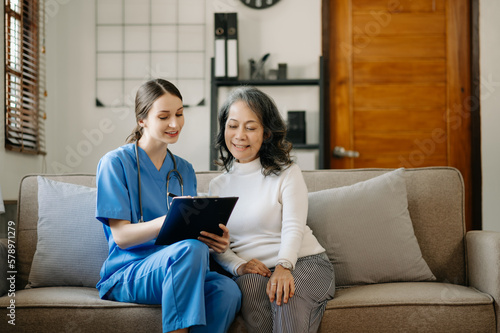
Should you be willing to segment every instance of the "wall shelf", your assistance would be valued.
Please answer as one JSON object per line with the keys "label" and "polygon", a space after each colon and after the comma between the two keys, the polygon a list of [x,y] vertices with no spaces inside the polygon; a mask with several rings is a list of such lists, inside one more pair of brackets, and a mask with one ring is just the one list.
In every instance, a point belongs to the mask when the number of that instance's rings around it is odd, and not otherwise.
{"label": "wall shelf", "polygon": [[316,86],[320,84],[320,80],[316,79],[298,79],[276,80],[225,80],[215,79],[214,84],[219,87],[226,86],[243,86],[247,85],[258,86]]}
{"label": "wall shelf", "polygon": [[319,118],[318,131],[319,139],[318,144],[294,144],[292,149],[301,150],[319,150],[319,155],[318,168],[325,168],[325,155],[324,128],[325,124],[324,105],[324,76],[323,57],[319,57],[320,71],[320,75],[319,79],[297,79],[275,80],[233,80],[215,78],[214,71],[214,58],[211,59],[211,92],[210,125],[211,144],[210,157],[210,170],[217,170],[217,166],[213,162],[217,157],[217,152],[214,145],[214,141],[218,130],[217,116],[218,112],[218,91],[220,87],[259,86],[265,87],[292,86],[317,86],[319,89]]}

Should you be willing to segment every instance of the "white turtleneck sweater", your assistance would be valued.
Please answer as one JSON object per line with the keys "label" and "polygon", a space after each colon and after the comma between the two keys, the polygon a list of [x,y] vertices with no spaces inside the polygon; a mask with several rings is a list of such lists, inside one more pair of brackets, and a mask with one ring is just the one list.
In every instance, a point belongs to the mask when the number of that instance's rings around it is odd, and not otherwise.
{"label": "white turtleneck sweater", "polygon": [[227,224],[230,231],[231,248],[223,254],[216,254],[215,259],[223,268],[235,275],[239,266],[254,258],[262,262],[269,268],[275,267],[278,262],[285,260],[292,264],[294,269],[298,258],[321,253],[325,251],[306,224],[308,201],[307,189],[300,168],[294,163],[278,176],[272,174],[265,177],[262,173],[262,167],[259,158],[249,163],[234,163],[231,170],[215,178],[211,181],[209,189],[210,195],[219,196],[239,196],[238,201]]}

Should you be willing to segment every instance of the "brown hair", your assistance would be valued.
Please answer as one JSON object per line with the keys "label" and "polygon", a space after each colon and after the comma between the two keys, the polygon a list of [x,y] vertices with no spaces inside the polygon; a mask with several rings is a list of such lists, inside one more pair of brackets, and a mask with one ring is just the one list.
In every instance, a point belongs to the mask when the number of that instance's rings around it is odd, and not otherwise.
{"label": "brown hair", "polygon": [[139,125],[139,121],[146,119],[153,104],[156,100],[167,93],[169,93],[176,96],[182,100],[182,95],[175,85],[168,81],[163,79],[153,79],[142,84],[138,89],[135,100],[135,112],[137,125],[130,135],[127,138],[126,143],[133,143],[139,140],[142,136],[144,128]]}

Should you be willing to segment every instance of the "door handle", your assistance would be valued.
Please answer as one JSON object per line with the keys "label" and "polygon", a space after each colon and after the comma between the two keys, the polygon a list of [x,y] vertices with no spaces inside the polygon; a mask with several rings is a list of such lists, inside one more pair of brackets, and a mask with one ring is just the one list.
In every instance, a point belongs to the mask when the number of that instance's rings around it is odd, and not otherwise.
{"label": "door handle", "polygon": [[335,146],[332,152],[333,157],[336,158],[340,159],[346,157],[352,158],[356,158],[360,156],[359,152],[350,150],[346,150],[344,147],[336,146]]}

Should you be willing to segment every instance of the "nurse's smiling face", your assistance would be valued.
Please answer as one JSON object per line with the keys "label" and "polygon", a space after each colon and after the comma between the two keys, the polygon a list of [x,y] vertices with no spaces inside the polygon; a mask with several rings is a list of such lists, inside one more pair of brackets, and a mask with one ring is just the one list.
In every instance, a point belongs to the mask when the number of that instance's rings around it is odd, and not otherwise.
{"label": "nurse's smiling face", "polygon": [[183,106],[182,100],[176,96],[169,93],[165,93],[154,102],[145,119],[138,122],[144,128],[143,136],[149,140],[153,140],[168,144],[177,142],[184,123]]}

